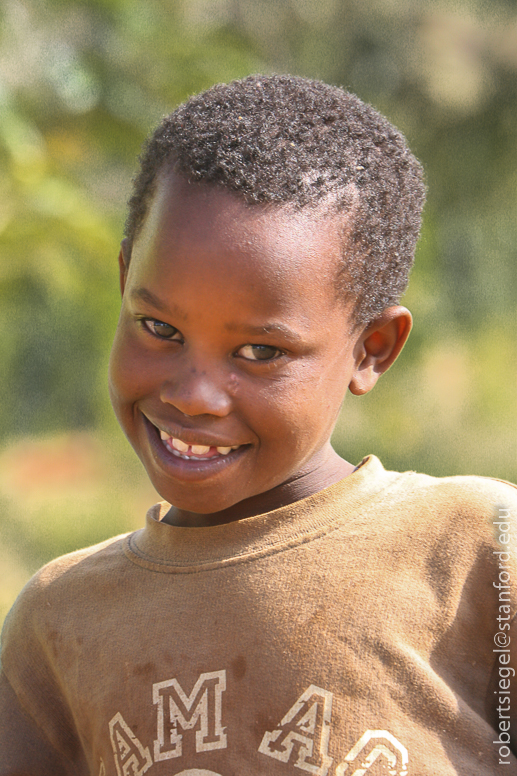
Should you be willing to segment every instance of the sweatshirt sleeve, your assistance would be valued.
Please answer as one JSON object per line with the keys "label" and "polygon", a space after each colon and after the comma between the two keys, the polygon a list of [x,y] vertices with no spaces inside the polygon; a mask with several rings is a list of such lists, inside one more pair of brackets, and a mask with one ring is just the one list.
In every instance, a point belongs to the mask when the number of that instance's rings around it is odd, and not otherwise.
{"label": "sweatshirt sleeve", "polygon": [[3,672],[0,672],[0,776],[71,776],[76,772],[50,744],[36,724],[25,713],[21,707],[17,697]]}
{"label": "sweatshirt sleeve", "polygon": [[0,693],[0,776],[82,776],[88,772],[85,766],[84,754],[67,698],[55,665],[51,635],[60,628],[60,609],[40,571],[24,588],[7,617],[1,634]]}

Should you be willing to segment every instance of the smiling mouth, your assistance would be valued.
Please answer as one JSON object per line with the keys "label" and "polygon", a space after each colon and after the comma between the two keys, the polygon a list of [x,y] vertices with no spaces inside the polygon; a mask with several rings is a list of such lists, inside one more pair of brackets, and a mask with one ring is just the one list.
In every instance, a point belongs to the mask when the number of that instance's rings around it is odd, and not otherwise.
{"label": "smiling mouth", "polygon": [[162,442],[168,451],[177,457],[187,460],[205,461],[216,457],[225,456],[237,449],[242,445],[226,446],[190,445],[177,438],[172,437],[169,433],[158,428],[158,431]]}

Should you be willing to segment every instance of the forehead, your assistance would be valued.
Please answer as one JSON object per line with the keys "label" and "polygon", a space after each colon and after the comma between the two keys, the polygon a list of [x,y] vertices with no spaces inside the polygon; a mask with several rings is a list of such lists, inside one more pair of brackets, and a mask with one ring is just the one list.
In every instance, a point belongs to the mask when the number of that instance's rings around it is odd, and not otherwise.
{"label": "forehead", "polygon": [[290,206],[247,204],[243,198],[221,187],[199,183],[193,183],[169,171],[158,178],[156,190],[141,232],[134,244],[131,263],[137,264],[150,257],[161,258],[160,265],[165,269],[165,258],[184,259],[193,262],[202,256],[206,262],[221,263],[223,258],[230,261],[233,275],[266,276],[296,282],[301,277],[328,282],[333,289],[337,270],[342,260],[344,236],[347,230],[346,216],[333,214],[320,208],[298,210]]}

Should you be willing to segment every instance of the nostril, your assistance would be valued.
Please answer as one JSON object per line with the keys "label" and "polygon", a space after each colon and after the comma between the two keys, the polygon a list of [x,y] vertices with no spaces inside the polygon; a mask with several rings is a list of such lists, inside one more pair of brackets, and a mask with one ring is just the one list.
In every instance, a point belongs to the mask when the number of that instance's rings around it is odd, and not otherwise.
{"label": "nostril", "polygon": [[190,367],[183,377],[178,376],[177,380],[169,380],[163,384],[160,394],[161,401],[174,407],[187,417],[202,415],[225,416],[231,411],[231,394],[215,380],[217,375],[211,375],[205,370],[199,371],[194,367]]}

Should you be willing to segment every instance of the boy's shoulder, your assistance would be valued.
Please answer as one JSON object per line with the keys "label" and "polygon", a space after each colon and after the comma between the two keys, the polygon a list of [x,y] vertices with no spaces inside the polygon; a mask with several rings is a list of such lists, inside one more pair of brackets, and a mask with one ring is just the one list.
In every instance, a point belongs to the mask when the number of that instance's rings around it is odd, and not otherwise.
{"label": "boy's shoulder", "polygon": [[455,521],[459,525],[466,522],[474,525],[489,521],[490,524],[503,513],[512,523],[517,519],[517,485],[504,480],[474,475],[459,475],[444,477],[438,477],[412,472],[407,472],[395,477],[389,490],[393,499],[410,514],[420,515],[424,518],[430,518],[438,523]]}
{"label": "boy's shoulder", "polygon": [[507,481],[475,475],[460,475],[444,477],[437,477],[410,471],[400,473],[386,470],[374,456],[365,461],[359,470],[364,469],[362,476],[365,482],[361,500],[354,503],[354,510],[358,518],[375,528],[376,535],[397,533],[401,536],[412,537],[417,544],[420,539],[430,539],[434,535],[439,542],[446,542],[461,534],[462,543],[471,545],[490,544],[500,544],[500,527],[497,523],[502,517],[509,523],[510,544],[514,543],[517,532],[517,486]]}
{"label": "boy's shoulder", "polygon": [[378,459],[372,455],[364,459],[357,469],[364,482],[363,492],[366,499],[372,497],[395,506],[402,502],[427,504],[430,508],[433,505],[456,509],[470,508],[485,510],[491,510],[506,503],[517,507],[517,485],[505,480],[476,475],[458,475],[439,477],[412,471],[399,472],[386,470]]}
{"label": "boy's shoulder", "polygon": [[459,506],[468,505],[475,507],[490,507],[501,502],[517,503],[517,485],[505,480],[475,475],[459,475],[439,477],[413,472],[408,472],[400,484],[402,490],[406,489],[408,494],[411,493],[431,498],[439,503],[444,499],[450,504]]}
{"label": "boy's shoulder", "polygon": [[107,539],[96,544],[66,554],[52,560],[41,568],[33,577],[28,584],[38,588],[44,588],[58,584],[61,579],[67,588],[69,583],[74,578],[79,581],[87,577],[90,580],[94,579],[96,574],[104,573],[107,568],[114,567],[123,557],[122,549],[129,533],[125,533]]}
{"label": "boy's shoulder", "polygon": [[109,539],[95,545],[75,551],[52,560],[40,569],[27,583],[20,593],[5,621],[4,626],[3,641],[10,629],[22,627],[38,630],[38,625],[51,623],[54,617],[59,618],[72,605],[76,610],[80,610],[81,606],[91,600],[94,587],[112,584],[124,563],[123,548],[127,533]]}

